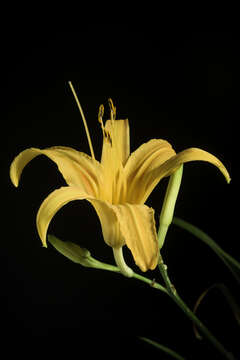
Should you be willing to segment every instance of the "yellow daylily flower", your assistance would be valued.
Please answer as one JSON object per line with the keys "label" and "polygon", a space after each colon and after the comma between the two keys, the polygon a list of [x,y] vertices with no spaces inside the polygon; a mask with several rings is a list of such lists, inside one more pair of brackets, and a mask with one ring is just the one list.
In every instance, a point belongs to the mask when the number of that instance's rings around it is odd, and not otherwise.
{"label": "yellow daylily flower", "polygon": [[153,139],[142,145],[130,155],[130,140],[128,120],[116,120],[116,109],[109,99],[111,117],[103,124],[103,105],[100,106],[98,118],[101,125],[103,136],[102,156],[100,162],[96,160],[83,112],[71,83],[69,83],[73,92],[83,119],[91,152],[91,156],[68,147],[56,146],[44,149],[30,148],[23,151],[13,160],[10,169],[10,179],[17,188],[22,171],[27,164],[38,155],[45,155],[56,163],[67,185],[52,192],[43,202],[38,210],[36,222],[39,235],[44,246],[47,246],[46,240],[47,230],[50,222],[58,210],[70,201],[83,199],[89,201],[95,209],[100,220],[105,243],[112,247],[115,259],[122,272],[127,276],[131,276],[131,269],[127,267],[122,256],[122,248],[125,244],[130,250],[137,265],[143,271],[157,267],[159,253],[159,249],[153,209],[144,204],[155,187],[163,177],[171,176],[183,163],[195,160],[200,160],[209,162],[216,166],[223,174],[228,182],[230,181],[229,174],[223,164],[213,155],[203,150],[196,148],[191,148],[176,154],[169,142],[161,139]]}

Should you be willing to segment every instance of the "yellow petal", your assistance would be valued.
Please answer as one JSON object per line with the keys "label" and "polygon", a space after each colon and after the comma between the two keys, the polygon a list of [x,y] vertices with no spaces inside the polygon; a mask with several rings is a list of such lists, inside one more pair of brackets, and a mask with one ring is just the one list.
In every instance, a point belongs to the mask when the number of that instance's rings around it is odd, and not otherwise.
{"label": "yellow petal", "polygon": [[143,271],[150,269],[152,270],[156,267],[158,262],[159,252],[157,236],[154,217],[154,210],[150,208],[145,205],[139,205],[126,204],[122,205],[114,206],[114,210],[117,216],[120,227],[120,230],[125,240],[126,244],[130,250],[138,267]]}
{"label": "yellow petal", "polygon": [[98,196],[102,173],[101,172],[101,164],[87,155],[68,147],[62,147],[53,147],[41,150],[42,149],[34,148],[27,149],[20,153],[13,161],[10,168],[10,177],[14,185],[18,186],[22,171],[27,164],[38,155],[45,155],[57,164],[58,168],[68,185],[74,185],[82,187],[82,190],[93,196]]}
{"label": "yellow petal", "polygon": [[119,205],[115,205],[96,199],[89,199],[96,211],[99,217],[101,223],[104,240],[108,245],[114,248],[122,247],[125,243],[132,253],[133,256],[136,263],[142,271],[155,268],[158,261],[158,243],[155,225],[154,214],[154,210],[144,205],[135,205],[129,204]]}
{"label": "yellow petal", "polygon": [[99,218],[101,224],[104,241],[110,246],[113,247],[120,247],[124,245],[125,241],[120,231],[119,226],[118,218],[117,218],[115,210],[115,206],[114,206],[108,202],[96,199],[89,199],[89,201],[94,207],[96,211]]}
{"label": "yellow petal", "polygon": [[37,156],[40,155],[39,151],[41,150],[36,148],[35,148],[31,148],[23,151],[15,157],[11,164],[10,169],[10,177],[12,182],[14,186],[18,187],[22,171],[27,164],[33,159]]}
{"label": "yellow petal", "polygon": [[130,150],[129,127],[128,120],[107,120],[104,128],[101,118],[100,120],[103,130],[103,145],[102,152],[101,163],[103,170],[103,177],[104,187],[101,188],[101,193],[99,197],[104,200],[111,202],[116,203],[120,201],[125,188],[125,179],[123,176],[123,166],[126,162],[129,156]]}
{"label": "yellow petal", "polygon": [[154,211],[144,205],[133,205],[129,204],[121,205],[115,205],[96,199],[89,197],[88,194],[81,192],[78,187],[71,186],[69,187],[63,187],[54,191],[44,200],[39,209],[36,220],[38,232],[44,246],[47,247],[46,240],[47,230],[50,222],[59,209],[71,201],[76,200],[81,200],[86,199],[93,205],[99,217],[101,223],[103,235],[105,242],[112,247],[121,247],[126,243],[131,251],[136,263],[142,271],[155,268],[158,260],[158,244],[154,218]]}
{"label": "yellow petal", "polygon": [[105,166],[108,166],[110,153],[112,158],[113,158],[123,165],[125,165],[130,153],[130,143],[129,126],[128,119],[124,120],[107,120],[104,129],[109,135],[108,137],[104,136],[103,143],[101,163]]}
{"label": "yellow petal", "polygon": [[42,242],[45,247],[47,246],[46,241],[46,236],[48,227],[50,222],[54,216],[59,210],[59,209],[65,205],[69,202],[75,200],[79,200],[88,199],[89,195],[81,191],[80,187],[72,186],[68,186],[66,187],[62,187],[52,192],[42,203],[38,211],[36,221],[37,228],[40,238]]}
{"label": "yellow petal", "polygon": [[142,145],[134,152],[130,156],[125,166],[124,171],[125,175],[127,179],[127,191],[126,202],[133,203],[144,203],[146,188],[147,174],[164,163],[167,160],[176,154],[171,145],[167,141],[159,139],[153,139],[148,142]]}
{"label": "yellow petal", "polygon": [[147,189],[144,200],[146,201],[147,198],[161,179],[172,174],[181,164],[192,161],[205,161],[210,163],[214,165],[219,169],[226,179],[229,184],[230,180],[230,176],[227,170],[220,160],[216,157],[208,152],[205,151],[198,148],[190,148],[183,151],[172,157],[164,163],[158,167],[154,169],[147,174]]}
{"label": "yellow petal", "polygon": [[46,236],[48,227],[51,220],[60,208],[67,204],[69,202],[75,200],[81,200],[86,199],[92,204],[96,211],[99,217],[102,228],[103,235],[105,242],[109,245],[113,247],[117,246],[118,247],[123,246],[125,242],[119,230],[119,225],[118,220],[112,205],[108,203],[91,197],[87,194],[81,191],[80,187],[72,186],[67,187],[62,187],[54,191],[44,200],[39,209],[37,216],[37,227],[39,235],[42,241],[44,246],[46,246]]}

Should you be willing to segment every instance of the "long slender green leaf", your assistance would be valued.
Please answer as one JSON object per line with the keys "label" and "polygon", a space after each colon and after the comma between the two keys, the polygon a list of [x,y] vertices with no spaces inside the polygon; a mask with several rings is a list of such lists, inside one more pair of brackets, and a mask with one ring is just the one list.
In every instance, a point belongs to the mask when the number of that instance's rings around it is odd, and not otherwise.
{"label": "long slender green leaf", "polygon": [[174,358],[178,360],[184,360],[184,358],[174,351],[165,346],[147,338],[143,337],[138,337],[142,340],[148,343],[162,351],[170,355]]}
{"label": "long slender green leaf", "polygon": [[[236,321],[240,327],[240,308],[231,292],[230,291],[224,284],[220,283],[216,283],[204,291],[199,297],[194,307],[193,313],[194,312],[195,314],[199,306],[208,293],[215,288],[219,289],[222,293],[231,309]],[[199,333],[194,323],[193,326],[194,332],[196,337],[201,340],[203,338],[202,337]]]}
{"label": "long slender green leaf", "polygon": [[211,237],[201,230],[195,226],[177,217],[173,217],[173,224],[174,224],[186,230],[201,240],[211,248],[220,258],[229,269],[235,278],[238,283],[240,284],[240,263],[230,255],[221,248]]}

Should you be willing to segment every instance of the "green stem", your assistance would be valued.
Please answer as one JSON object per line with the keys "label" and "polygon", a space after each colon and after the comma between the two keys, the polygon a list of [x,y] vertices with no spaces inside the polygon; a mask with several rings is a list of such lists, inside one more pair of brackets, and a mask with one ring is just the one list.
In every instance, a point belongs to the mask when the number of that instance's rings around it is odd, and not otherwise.
{"label": "green stem", "polygon": [[[117,252],[115,250],[115,257],[117,257],[118,265],[118,266],[111,265],[106,263],[104,263],[94,259],[94,266],[96,263],[96,266],[94,267],[101,269],[114,272],[120,273],[126,276],[119,267],[119,262],[122,262],[122,256],[121,251]],[[166,294],[168,294],[168,292],[166,288],[154,280],[149,279],[139,274],[134,272],[133,270],[129,268],[131,270],[127,270],[126,269],[127,273],[130,271],[131,277],[146,283],[152,287],[157,289],[160,290]],[[127,266],[126,264],[123,266]]]}
{"label": "green stem", "polygon": [[224,355],[226,359],[230,360],[234,360],[235,359],[233,355],[226,350],[223,346],[214,336],[207,328],[197,317],[189,308],[179,296],[175,288],[168,277],[167,268],[163,261],[163,260],[160,254],[159,265],[159,269],[167,288],[168,292],[168,294],[172,299],[181,309],[193,322],[198,328],[215,347],[218,351]]}
{"label": "green stem", "polygon": [[118,247],[120,248],[112,248],[113,250],[114,258],[117,265],[120,270],[120,271],[124,276],[128,277],[132,277],[133,275],[133,270],[126,264],[123,256],[122,247]]}
{"label": "green stem", "polygon": [[133,273],[133,278],[135,278],[148,284],[152,287],[158,289],[167,294],[168,294],[168,292],[166,288],[153,280],[151,280],[145,277],[134,272]]}

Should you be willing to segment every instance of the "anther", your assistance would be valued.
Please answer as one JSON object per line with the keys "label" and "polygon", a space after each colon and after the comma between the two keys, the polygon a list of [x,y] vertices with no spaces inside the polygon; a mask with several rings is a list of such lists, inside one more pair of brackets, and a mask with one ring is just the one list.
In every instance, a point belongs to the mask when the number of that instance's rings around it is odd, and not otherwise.
{"label": "anther", "polygon": [[116,107],[115,107],[111,98],[109,98],[108,101],[111,113],[114,120],[116,119]]}
{"label": "anther", "polygon": [[100,124],[102,124],[102,120],[104,113],[104,106],[101,104],[99,107],[98,118],[98,122],[99,120]]}

